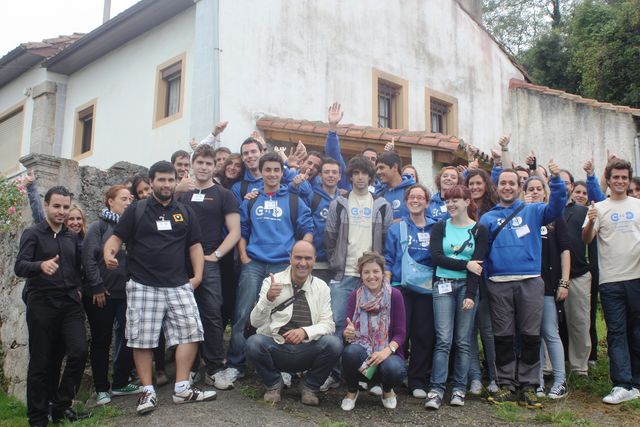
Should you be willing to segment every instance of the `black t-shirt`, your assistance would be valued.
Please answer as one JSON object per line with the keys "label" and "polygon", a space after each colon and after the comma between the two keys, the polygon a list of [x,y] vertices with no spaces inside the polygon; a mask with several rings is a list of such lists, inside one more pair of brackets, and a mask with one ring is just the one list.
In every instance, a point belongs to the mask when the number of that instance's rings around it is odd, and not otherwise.
{"label": "black t-shirt", "polygon": [[195,211],[202,234],[202,244],[205,255],[208,255],[218,248],[224,239],[225,234],[224,229],[226,215],[235,213],[239,214],[239,209],[238,204],[232,192],[219,185],[214,185],[206,189],[189,192],[181,194],[179,200],[183,203],[189,205]]}
{"label": "black t-shirt", "polygon": [[152,196],[147,199],[147,207],[136,225],[136,208],[139,201],[135,202],[125,210],[114,230],[114,234],[127,244],[129,274],[135,281],[148,286],[161,287],[178,287],[186,284],[189,280],[188,267],[188,251],[191,246],[201,242],[201,231],[194,211],[188,206],[182,204],[182,210],[173,199],[166,207],[162,205]]}

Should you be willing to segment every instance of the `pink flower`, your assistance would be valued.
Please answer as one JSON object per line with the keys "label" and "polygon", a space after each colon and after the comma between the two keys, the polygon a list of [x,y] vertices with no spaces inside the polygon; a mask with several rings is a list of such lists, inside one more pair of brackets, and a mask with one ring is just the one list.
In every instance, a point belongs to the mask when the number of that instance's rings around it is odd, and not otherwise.
{"label": "pink flower", "polygon": [[9,207],[8,212],[10,215],[15,214],[16,210],[16,208],[12,206],[13,207]]}
{"label": "pink flower", "polygon": [[17,189],[21,192],[25,191],[26,187],[23,185],[19,185],[18,184]]}

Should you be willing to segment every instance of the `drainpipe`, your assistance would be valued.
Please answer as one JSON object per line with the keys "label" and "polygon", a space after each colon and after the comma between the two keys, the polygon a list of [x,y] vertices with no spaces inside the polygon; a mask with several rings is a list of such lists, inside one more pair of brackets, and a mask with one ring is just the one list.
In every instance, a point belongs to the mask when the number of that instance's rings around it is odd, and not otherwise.
{"label": "drainpipe", "polygon": [[640,132],[635,134],[636,135],[634,139],[634,146],[635,158],[634,171],[636,171],[636,175],[640,175]]}

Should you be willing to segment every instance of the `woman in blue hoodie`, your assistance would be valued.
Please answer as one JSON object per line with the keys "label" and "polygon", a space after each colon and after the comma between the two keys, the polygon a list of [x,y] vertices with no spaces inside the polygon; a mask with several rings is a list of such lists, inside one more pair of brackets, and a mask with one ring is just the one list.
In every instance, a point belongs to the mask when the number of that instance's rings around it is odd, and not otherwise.
{"label": "woman in blue hoodie", "polygon": [[438,190],[429,203],[427,209],[427,216],[436,221],[449,218],[445,202],[442,196],[447,190],[457,185],[463,184],[463,179],[461,175],[454,166],[444,166],[435,178],[435,183]]}
{"label": "woman in blue hoodie", "polygon": [[432,268],[430,246],[430,234],[434,221],[426,216],[425,211],[431,195],[423,185],[415,184],[407,189],[403,198],[410,215],[390,226],[385,245],[386,278],[394,285],[401,288],[403,294],[407,321],[407,340],[410,344],[410,355],[408,371],[408,387],[415,398],[426,398],[427,379],[431,372],[434,343],[434,332],[433,309],[431,290]]}

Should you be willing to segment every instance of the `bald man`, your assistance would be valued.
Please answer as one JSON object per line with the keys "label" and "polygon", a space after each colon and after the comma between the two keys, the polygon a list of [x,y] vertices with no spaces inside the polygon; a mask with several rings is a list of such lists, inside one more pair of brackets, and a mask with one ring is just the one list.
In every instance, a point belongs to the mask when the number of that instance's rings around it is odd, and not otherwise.
{"label": "bald man", "polygon": [[250,315],[251,324],[257,329],[257,333],[248,338],[246,345],[247,359],[251,361],[266,387],[264,400],[271,403],[280,402],[283,385],[281,372],[300,372],[307,371],[301,385],[301,402],[305,405],[319,406],[318,391],[343,351],[341,339],[333,335],[335,328],[331,307],[329,288],[325,282],[311,275],[315,262],[315,247],[307,241],[298,241],[293,246],[290,258],[290,266],[285,270],[264,279],[258,301]]}

